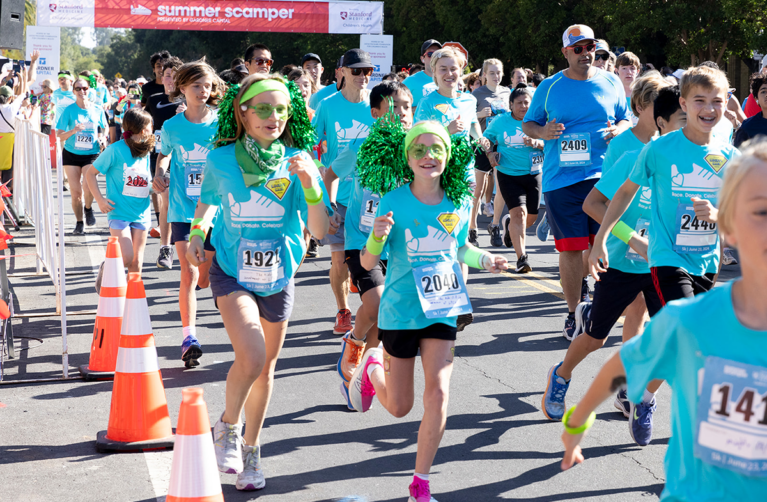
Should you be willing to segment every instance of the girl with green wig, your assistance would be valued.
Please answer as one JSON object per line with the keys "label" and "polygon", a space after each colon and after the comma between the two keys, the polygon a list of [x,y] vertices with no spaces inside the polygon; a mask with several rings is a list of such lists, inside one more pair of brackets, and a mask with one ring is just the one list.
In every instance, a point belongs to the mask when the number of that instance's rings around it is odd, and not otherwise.
{"label": "girl with green wig", "polygon": [[[306,150],[316,142],[300,92],[292,81],[286,85],[280,77],[254,74],[229,90],[219,107],[219,128],[215,148],[207,156],[200,196],[192,226],[187,258],[195,267],[206,261],[203,243],[216,210],[220,212],[210,240],[217,251],[210,268],[210,285],[235,353],[235,359],[227,378],[225,411],[214,427],[215,452],[219,471],[237,473],[237,490],[258,490],[266,485],[261,467],[259,439],[271,394],[277,357],[284,341],[294,299],[294,275],[306,251],[302,232],[305,226],[317,237],[324,236],[329,226],[328,203],[321,176]],[[248,425],[245,435],[241,435],[243,409]]]}
{"label": "girl with green wig", "polygon": [[[373,227],[360,258],[362,266],[369,270],[376,266],[384,249],[388,250],[387,272],[378,315],[379,335],[383,348],[368,349],[349,382],[349,398],[354,408],[362,413],[370,409],[374,395],[386,410],[396,417],[403,417],[411,410],[414,400],[414,365],[419,348],[425,374],[424,413],[419,431],[415,475],[410,487],[410,502],[433,502],[429,485],[429,472],[444,431],[458,315],[471,312],[471,305],[459,263],[496,273],[506,269],[506,258],[479,250],[467,242],[470,214],[470,192],[465,173],[466,160],[473,154],[464,137],[451,138],[444,126],[434,121],[419,122],[405,134],[398,124],[380,118],[358,155],[358,171],[363,187],[382,194]],[[388,152],[391,156],[376,162],[374,151]]]}

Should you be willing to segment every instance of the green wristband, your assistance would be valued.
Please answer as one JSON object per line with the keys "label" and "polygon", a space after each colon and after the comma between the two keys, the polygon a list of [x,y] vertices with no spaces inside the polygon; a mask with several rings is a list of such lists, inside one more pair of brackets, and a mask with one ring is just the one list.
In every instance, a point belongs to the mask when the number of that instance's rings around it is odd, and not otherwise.
{"label": "green wristband", "polygon": [[379,255],[382,253],[387,236],[385,236],[379,240],[380,239],[376,238],[372,230],[366,243],[366,247],[369,252],[374,255]]}
{"label": "green wristband", "polygon": [[467,243],[463,258],[463,262],[470,267],[478,269],[485,269],[482,263],[485,256],[489,257],[489,253],[481,250],[472,245]]}
{"label": "green wristband", "polygon": [[206,233],[202,230],[198,228],[191,230],[189,236],[189,242],[192,242],[191,241],[194,236],[200,236],[203,241],[203,243],[206,239]]}
{"label": "green wristband", "polygon": [[571,435],[577,435],[581,434],[590,428],[594,424],[596,417],[595,412],[591,412],[585,423],[579,427],[575,428],[568,427],[568,421],[570,417],[575,410],[577,406],[572,406],[565,414],[562,419],[563,424],[566,432]]}
{"label": "green wristband", "polygon": [[308,205],[316,205],[322,202],[323,194],[321,188],[317,185],[313,185],[309,188],[303,188],[304,193],[306,201]]}
{"label": "green wristband", "polygon": [[632,228],[622,221],[619,221],[613,228],[611,232],[612,234],[625,243],[628,244],[630,239],[636,232]]}

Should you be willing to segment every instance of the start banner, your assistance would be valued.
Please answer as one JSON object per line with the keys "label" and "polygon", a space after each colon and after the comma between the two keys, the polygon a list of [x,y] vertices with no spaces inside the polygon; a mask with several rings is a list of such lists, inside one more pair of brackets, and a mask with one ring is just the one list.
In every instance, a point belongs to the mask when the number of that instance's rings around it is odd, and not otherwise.
{"label": "start banner", "polygon": [[345,2],[301,1],[195,0],[189,1],[141,0],[37,0],[38,26],[178,30],[281,32],[361,34],[383,33],[383,2]]}

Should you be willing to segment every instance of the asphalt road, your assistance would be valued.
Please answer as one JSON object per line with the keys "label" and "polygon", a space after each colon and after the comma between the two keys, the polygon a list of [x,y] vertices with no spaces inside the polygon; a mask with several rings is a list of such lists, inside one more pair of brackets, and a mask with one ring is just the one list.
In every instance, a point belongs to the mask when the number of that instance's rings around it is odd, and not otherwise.
{"label": "asphalt road", "polygon": [[[494,276],[473,271],[468,282],[476,319],[458,338],[446,431],[431,474],[432,495],[441,502],[511,500],[555,501],[562,500],[657,500],[664,484],[663,460],[669,435],[669,387],[660,389],[653,442],[644,449],[633,444],[625,420],[609,401],[598,410],[598,421],[584,442],[585,463],[567,472],[560,472],[562,424],[547,421],[539,409],[548,368],[562,359],[569,344],[561,335],[566,309],[557,277],[557,255],[552,242],[542,243],[533,236],[528,238],[533,274]],[[332,329],[336,309],[328,282],[329,250],[321,247],[321,258],[306,260],[296,276],[296,302],[283,352],[278,363],[274,393],[262,437],[262,457],[268,485],[260,492],[237,492],[234,475],[220,475],[226,501],[405,501],[415,462],[417,432],[422,411],[419,394],[423,387],[423,373],[416,364],[416,404],[408,416],[396,420],[377,404],[366,415],[348,411],[342,401],[334,368],[341,346]],[[107,428],[112,382],[67,381],[0,386],[0,501],[162,501],[167,493],[172,452],[101,454],[95,450],[96,433]],[[181,327],[177,304],[178,269],[160,272],[154,265],[160,242],[152,238],[148,244],[143,275],[172,423],[176,425],[183,387],[203,387],[212,424],[223,411],[226,374],[234,355],[209,290],[198,292],[198,336],[205,350],[200,367],[186,371],[180,359]],[[13,320],[18,359],[5,361],[5,381],[61,377],[61,326],[59,317],[19,317]],[[107,236],[106,217],[97,213],[98,224],[84,237],[67,236],[67,310],[89,312],[96,308],[98,299],[93,287],[94,273],[104,255]],[[17,315],[54,314],[56,298],[48,276],[34,276],[34,256],[8,259]],[[605,348],[592,355],[577,369],[568,394],[568,404],[576,404],[601,366],[620,345],[620,326],[615,327]],[[70,375],[88,361],[93,313],[68,317]],[[33,253],[34,231],[27,226],[17,233],[12,254]],[[739,272],[737,267],[726,267],[719,281],[733,279]],[[489,249],[489,234],[480,230],[480,245]],[[74,218],[67,207],[67,234],[74,227]],[[358,297],[352,295],[353,312],[359,305]],[[481,229],[489,220],[481,216]]]}

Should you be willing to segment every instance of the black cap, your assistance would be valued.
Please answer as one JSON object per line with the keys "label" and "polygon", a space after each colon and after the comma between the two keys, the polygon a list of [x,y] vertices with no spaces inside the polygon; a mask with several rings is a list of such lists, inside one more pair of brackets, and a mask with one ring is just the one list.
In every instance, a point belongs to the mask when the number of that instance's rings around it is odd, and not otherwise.
{"label": "black cap", "polygon": [[430,39],[426,41],[422,44],[420,55],[422,56],[425,54],[429,47],[436,45],[441,48],[443,47],[443,44],[438,41],[434,39]]}
{"label": "black cap", "polygon": [[314,53],[308,53],[304,55],[302,59],[301,64],[302,65],[308,61],[313,60],[315,60],[321,64],[322,64],[321,58],[318,55]]}
{"label": "black cap", "polygon": [[345,53],[342,59],[342,66],[350,68],[374,68],[369,53],[360,49],[351,49]]}

